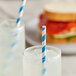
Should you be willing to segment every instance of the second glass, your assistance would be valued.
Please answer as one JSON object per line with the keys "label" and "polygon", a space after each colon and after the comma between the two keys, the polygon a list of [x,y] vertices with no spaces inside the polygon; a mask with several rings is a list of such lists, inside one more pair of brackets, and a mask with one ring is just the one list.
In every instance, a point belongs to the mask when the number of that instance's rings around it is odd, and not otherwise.
{"label": "second glass", "polygon": [[[33,47],[27,48],[24,53],[23,60],[23,67],[24,69],[23,70],[24,76],[42,76],[42,68],[43,70],[42,63],[42,46],[35,46]],[[44,76],[61,76],[61,50],[57,48],[51,46],[47,46],[46,49],[46,65],[45,63],[46,68],[46,72]]]}

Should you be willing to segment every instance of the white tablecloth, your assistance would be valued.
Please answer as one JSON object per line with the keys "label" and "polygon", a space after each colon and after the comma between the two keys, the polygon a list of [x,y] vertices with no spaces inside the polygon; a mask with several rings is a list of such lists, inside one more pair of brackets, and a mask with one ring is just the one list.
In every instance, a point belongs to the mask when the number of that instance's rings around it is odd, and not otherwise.
{"label": "white tablecloth", "polygon": [[[9,1],[5,0],[6,1],[2,0],[0,2],[0,19],[17,19],[19,14],[18,11],[20,7],[21,3],[22,2],[18,1],[12,0],[14,1],[7,0]],[[31,1],[33,0],[28,0],[30,1],[27,1],[26,7],[24,12],[23,19],[22,19],[25,23],[27,21],[35,18],[38,17],[39,13],[43,12],[42,11],[43,0],[41,1],[35,0]],[[62,76],[76,76],[76,55],[74,56],[63,56],[62,59]]]}

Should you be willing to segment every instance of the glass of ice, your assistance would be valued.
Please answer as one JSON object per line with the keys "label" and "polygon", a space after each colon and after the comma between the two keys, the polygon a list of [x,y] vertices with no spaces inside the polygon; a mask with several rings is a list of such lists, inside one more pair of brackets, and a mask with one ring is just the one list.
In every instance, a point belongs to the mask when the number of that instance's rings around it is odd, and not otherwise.
{"label": "glass of ice", "polygon": [[22,59],[22,55],[25,48],[25,41],[24,28],[24,24],[21,24],[20,27],[17,28],[16,21],[14,20],[0,20],[0,76],[22,76],[22,63],[23,65]]}
{"label": "glass of ice", "polygon": [[[43,70],[42,63],[42,46],[35,46],[28,48],[24,51],[23,62],[23,76],[42,76],[42,68]],[[51,46],[47,46],[46,49],[46,65],[45,63],[46,68],[46,72],[44,76],[61,76],[61,50],[57,48]]]}

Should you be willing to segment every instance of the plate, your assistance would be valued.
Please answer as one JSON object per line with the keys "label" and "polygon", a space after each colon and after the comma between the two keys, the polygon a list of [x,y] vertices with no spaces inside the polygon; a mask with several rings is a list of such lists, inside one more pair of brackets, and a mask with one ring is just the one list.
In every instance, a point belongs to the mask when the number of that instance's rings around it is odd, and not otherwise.
{"label": "plate", "polygon": [[[38,26],[39,20],[38,19],[34,19],[32,20],[27,22],[25,27],[26,29],[26,39],[29,44],[34,45],[41,45],[41,44],[38,31],[39,31]],[[53,46],[60,48],[61,48],[62,52],[62,53],[67,54],[75,54],[76,52],[76,43],[68,43],[64,44],[47,44]]]}

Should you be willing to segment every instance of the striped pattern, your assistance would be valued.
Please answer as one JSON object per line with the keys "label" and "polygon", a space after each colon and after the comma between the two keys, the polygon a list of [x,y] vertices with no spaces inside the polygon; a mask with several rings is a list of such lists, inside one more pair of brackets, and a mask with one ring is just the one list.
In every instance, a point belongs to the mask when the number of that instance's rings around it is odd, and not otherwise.
{"label": "striped pattern", "polygon": [[16,53],[16,49],[18,45],[19,39],[18,41],[19,37],[19,31],[17,29],[19,28],[21,20],[23,13],[24,7],[26,3],[26,0],[21,0],[23,4],[21,7],[19,11],[20,15],[16,22],[18,28],[16,29],[17,30],[12,33],[15,38],[15,41],[13,41],[10,47],[12,48],[12,52],[11,50],[10,53],[9,52],[7,62],[4,66],[4,68],[6,71],[11,64],[10,62],[14,57]]}
{"label": "striped pattern", "polygon": [[[12,52],[10,52],[9,56],[11,57],[15,54],[16,48],[17,44],[18,46],[19,39],[18,41],[19,37],[19,31],[17,29],[14,33],[14,37],[16,38],[15,42],[14,40],[12,44],[11,43]],[[23,4],[20,8],[19,12],[20,14],[20,15],[16,22],[18,28],[20,25],[21,20],[23,13],[24,7],[26,3],[26,0],[21,0]]]}
{"label": "striped pattern", "polygon": [[26,0],[21,0],[23,3],[23,5],[21,6],[19,11],[20,15],[16,22],[18,28],[20,25],[20,23],[23,15],[23,11],[26,3]]}
{"label": "striped pattern", "polygon": [[[16,38],[15,42],[14,40],[13,43],[11,44],[12,52],[8,55],[11,57],[15,54],[17,43],[18,45],[19,39],[18,41],[19,35],[19,31],[17,29],[14,33],[14,35]],[[24,7],[26,3],[26,0],[21,0],[23,4],[20,8],[19,12],[20,14],[20,15],[16,22],[18,28],[20,25],[21,20],[23,13]]]}
{"label": "striped pattern", "polygon": [[46,71],[45,62],[46,64],[46,26],[42,26],[42,64],[43,68],[42,66],[43,70],[42,68],[42,74],[45,75]]}

